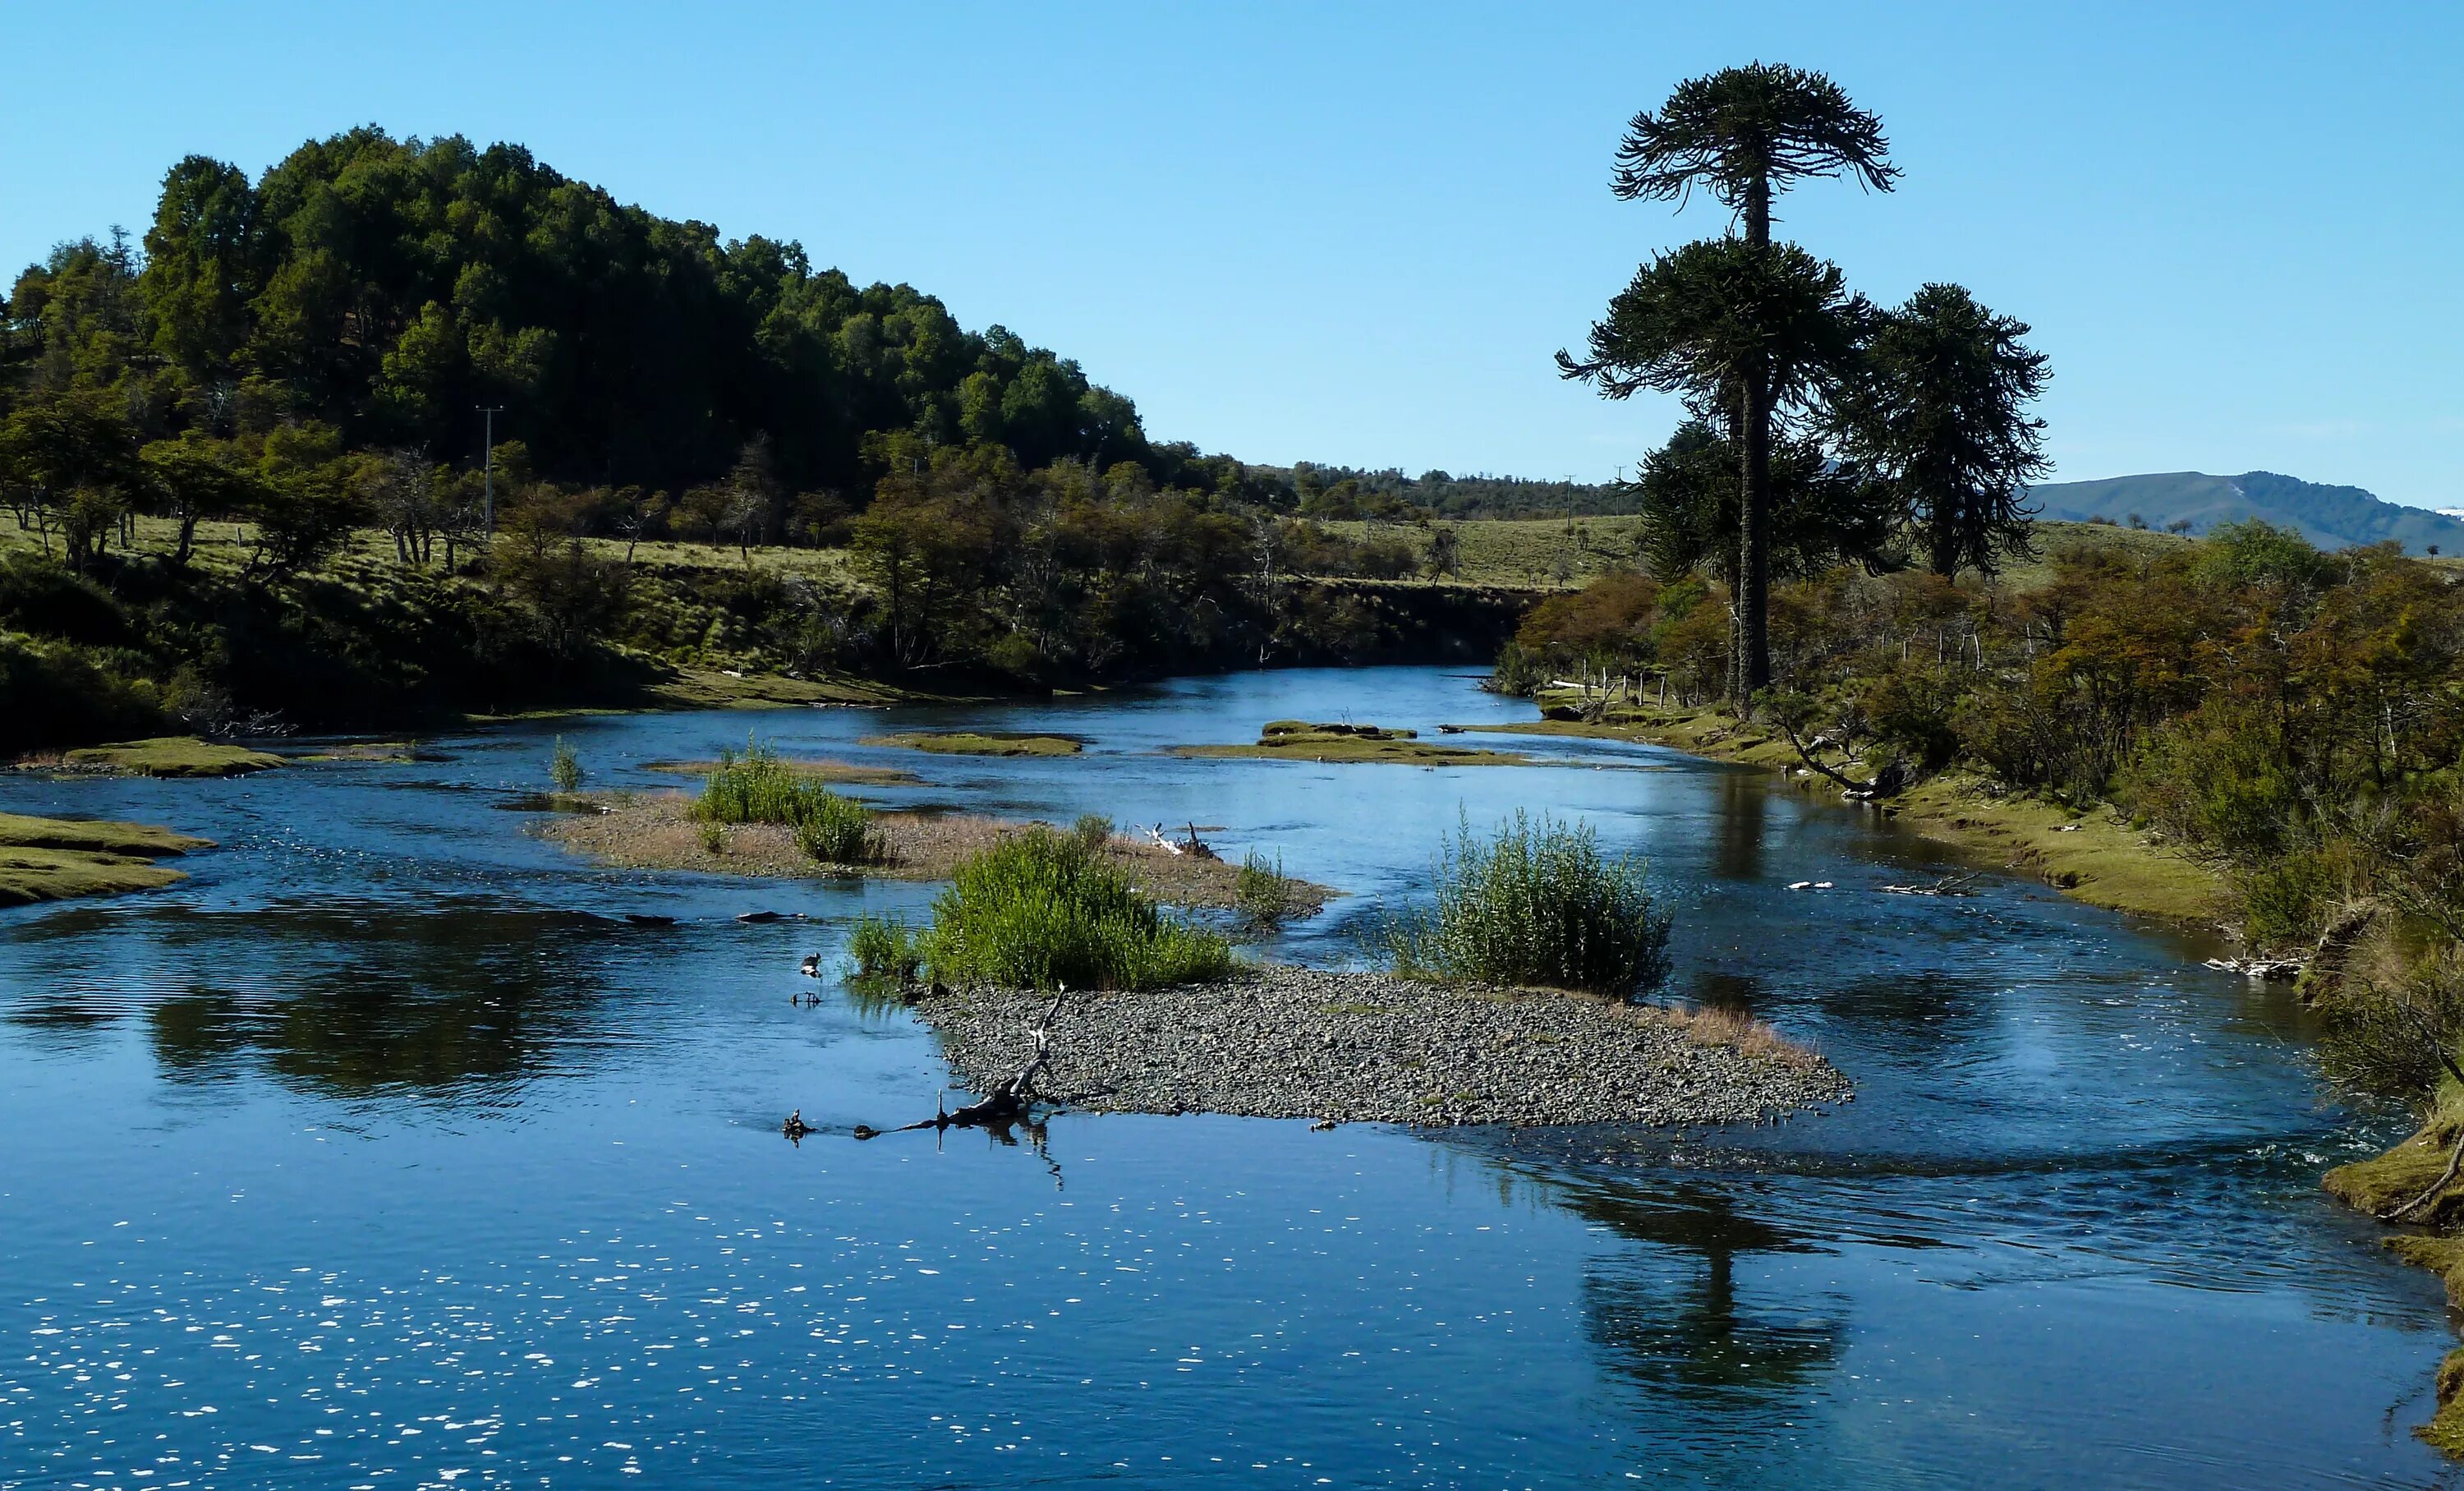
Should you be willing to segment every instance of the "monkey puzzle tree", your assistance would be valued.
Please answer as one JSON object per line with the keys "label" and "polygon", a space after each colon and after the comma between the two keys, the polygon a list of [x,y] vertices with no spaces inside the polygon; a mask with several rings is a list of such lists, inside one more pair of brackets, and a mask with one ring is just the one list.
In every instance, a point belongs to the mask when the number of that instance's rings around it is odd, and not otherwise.
{"label": "monkey puzzle tree", "polygon": [[1682,394],[1698,418],[1714,418],[1746,408],[1762,415],[1764,437],[1757,443],[1747,420],[1747,481],[1742,482],[1730,691],[1741,709],[1771,680],[1768,631],[1771,506],[1768,426],[1776,413],[1810,412],[1853,371],[1869,307],[1846,290],[1840,270],[1790,244],[1759,245],[1733,237],[1693,243],[1646,263],[1590,331],[1588,358],[1557,354],[1563,375],[1595,383],[1605,397],[1622,399],[1642,389]]}
{"label": "monkey puzzle tree", "polygon": [[[1748,245],[1769,249],[1773,197],[1799,180],[1850,175],[1871,189],[1890,190],[1899,174],[1877,117],[1856,107],[1837,84],[1820,73],[1759,62],[1683,81],[1660,109],[1636,115],[1619,147],[1611,189],[1620,198],[1683,202],[1698,186],[1737,215]],[[1741,490],[1734,690],[1742,703],[1770,679],[1766,618],[1771,426],[1779,395],[1771,375],[1749,359],[1718,409],[1739,452]],[[1584,374],[1560,356],[1569,377]]]}
{"label": "monkey puzzle tree", "polygon": [[1869,340],[1864,368],[1837,412],[1841,445],[1850,458],[1890,487],[1922,536],[1932,571],[1950,579],[1963,564],[1991,575],[2006,548],[2025,553],[2031,523],[2023,503],[2027,485],[2050,469],[2041,448],[2044,422],[2025,411],[2049,380],[2046,356],[2023,344],[2027,323],[1991,312],[1957,284],[1927,283],[1902,307],[1880,317]]}
{"label": "monkey puzzle tree", "polygon": [[[1783,436],[1773,443],[1769,548],[1773,574],[1793,578],[1815,576],[1841,563],[1856,563],[1878,574],[1895,566],[1896,514],[1889,492],[1859,472],[1829,459],[1819,440]],[[1739,486],[1734,443],[1700,419],[1688,419],[1661,450],[1650,454],[1636,480],[1625,484],[1645,523],[1641,555],[1656,577],[1668,582],[1707,567],[1734,590],[1738,581]]]}

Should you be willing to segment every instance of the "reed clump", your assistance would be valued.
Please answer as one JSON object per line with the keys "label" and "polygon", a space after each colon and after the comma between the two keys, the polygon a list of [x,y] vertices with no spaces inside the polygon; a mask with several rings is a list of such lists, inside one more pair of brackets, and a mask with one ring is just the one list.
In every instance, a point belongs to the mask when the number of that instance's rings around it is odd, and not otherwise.
{"label": "reed clump", "polygon": [[1035,989],[1133,990],[1223,978],[1234,967],[1226,939],[1164,915],[1120,870],[1090,852],[1079,839],[1038,826],[1009,837],[960,864],[950,886],[935,901],[932,924],[919,931],[877,918],[859,924],[849,949],[859,978],[912,978],[921,970],[947,984]]}
{"label": "reed clump", "polygon": [[869,808],[838,794],[781,762],[775,751],[752,740],[742,755],[723,750],[692,812],[708,824],[776,824],[789,827],[801,851],[816,861],[832,864],[869,864],[881,862],[886,850]]}
{"label": "reed clump", "polygon": [[1603,855],[1593,827],[1518,812],[1484,837],[1463,821],[1435,866],[1435,902],[1428,909],[1390,917],[1376,934],[1397,973],[1448,981],[1563,988],[1636,998],[1661,984],[1669,972],[1670,914],[1656,903],[1647,887],[1644,863],[1635,857]]}
{"label": "reed clump", "polygon": [[1295,883],[1283,873],[1280,859],[1270,862],[1254,849],[1245,854],[1237,873],[1234,890],[1236,911],[1249,926],[1262,930],[1278,926],[1295,912]]}

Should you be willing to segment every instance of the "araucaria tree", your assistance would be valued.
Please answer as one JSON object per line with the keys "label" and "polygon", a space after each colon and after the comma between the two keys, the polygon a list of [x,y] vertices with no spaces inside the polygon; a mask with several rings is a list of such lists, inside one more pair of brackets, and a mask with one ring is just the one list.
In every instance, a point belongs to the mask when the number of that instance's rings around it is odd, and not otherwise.
{"label": "araucaria tree", "polygon": [[1591,330],[1587,358],[1557,354],[1565,375],[1594,382],[1607,397],[1622,399],[1641,388],[1682,394],[1699,418],[1727,414],[1745,434],[1730,689],[1740,708],[1771,681],[1767,611],[1771,563],[1771,424],[1774,412],[1814,412],[1853,373],[1868,306],[1846,290],[1841,271],[1792,245],[1760,245],[1733,237],[1695,242],[1645,264]]}
{"label": "araucaria tree", "polygon": [[2026,412],[2049,380],[2046,356],[2023,344],[2027,323],[1990,311],[1957,284],[1927,283],[1903,306],[1880,318],[1870,339],[1862,375],[1839,410],[1839,441],[1851,460],[1888,487],[1917,531],[1933,572],[1951,579],[1963,565],[1991,575],[2005,551],[2026,552],[2029,529],[2025,489],[2050,468],[2040,447],[2044,422]]}
{"label": "araucaria tree", "polygon": [[[1683,202],[1699,187],[1734,213],[1748,247],[1769,251],[1773,198],[1800,179],[1850,175],[1871,189],[1889,190],[1897,177],[1878,118],[1855,106],[1843,90],[1823,74],[1759,62],[1682,82],[1660,110],[1637,114],[1619,148],[1611,187],[1619,198]],[[1717,411],[1739,450],[1741,490],[1734,689],[1741,704],[1770,680],[1767,613],[1771,442],[1782,371],[1749,355],[1733,369],[1733,382],[1720,392]],[[1597,376],[1591,367],[1560,356],[1568,376]],[[1707,414],[1700,389],[1696,412]],[[1602,391],[1622,397],[1605,379]]]}

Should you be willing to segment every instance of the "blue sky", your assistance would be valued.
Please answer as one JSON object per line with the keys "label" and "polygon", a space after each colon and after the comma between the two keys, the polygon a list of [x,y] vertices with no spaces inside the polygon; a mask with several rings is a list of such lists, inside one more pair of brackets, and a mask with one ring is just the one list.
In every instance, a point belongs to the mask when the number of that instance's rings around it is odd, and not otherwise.
{"label": "blue sky", "polygon": [[1906,181],[1889,197],[1819,182],[1782,201],[1782,232],[1841,264],[1854,285],[1886,301],[1944,278],[2033,323],[2057,375],[2043,407],[2061,478],[2147,471],[2271,469],[2431,506],[2464,502],[2464,180],[2453,160],[2464,92],[2464,6],[66,6],[11,8],[9,85],[0,92],[0,260],[11,273],[60,238],[147,221],[163,169],[190,151],[261,169],[305,139],[370,121],[399,133],[504,139],[657,212],[803,241],[818,261],[936,293],[970,326],[1000,321],[1137,400],[1151,433],[1256,458],[1605,478],[1665,436],[1677,414],[1665,400],[1605,404],[1551,367],[1646,254],[1722,228],[1718,209],[1617,203],[1604,183],[1621,123],[1685,76],[1757,57],[1826,70],[1884,120]]}

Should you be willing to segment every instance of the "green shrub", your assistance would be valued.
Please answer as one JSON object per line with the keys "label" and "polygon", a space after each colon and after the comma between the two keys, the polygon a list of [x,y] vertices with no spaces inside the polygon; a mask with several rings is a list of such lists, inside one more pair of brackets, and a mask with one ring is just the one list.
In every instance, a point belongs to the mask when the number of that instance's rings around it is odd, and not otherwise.
{"label": "green shrub", "polygon": [[2343,889],[2344,878],[2333,856],[2314,851],[2296,851],[2246,871],[2238,879],[2244,906],[2243,931],[2254,947],[2278,947],[2314,939]]}
{"label": "green shrub", "polygon": [[1435,866],[1436,901],[1428,911],[1389,919],[1380,938],[1398,973],[1444,980],[1571,988],[1632,997],[1658,986],[1669,973],[1670,917],[1649,895],[1642,860],[1602,856],[1593,828],[1518,812],[1483,839],[1464,821]]}
{"label": "green shrub", "polygon": [[727,846],[726,835],[723,826],[718,823],[706,821],[702,824],[700,832],[700,845],[704,852],[714,857],[723,856]]}
{"label": "green shrub", "polygon": [[882,858],[884,850],[879,835],[871,828],[871,811],[851,800],[814,787],[804,805],[805,814],[794,824],[795,838],[800,850],[817,861],[835,864],[868,864]]}
{"label": "green shrub", "polygon": [[924,962],[919,935],[903,921],[869,915],[859,919],[849,939],[848,953],[857,979],[914,983]]}
{"label": "green shrub", "polygon": [[1090,852],[1098,851],[1108,846],[1114,832],[1114,824],[1109,816],[1100,813],[1089,812],[1079,816],[1073,824],[1072,835],[1076,841]]}
{"label": "green shrub", "polygon": [[550,764],[550,774],[553,785],[559,792],[570,794],[578,790],[583,782],[585,774],[578,754],[566,740],[561,735],[555,738]]}
{"label": "green shrub", "polygon": [[1253,849],[1245,855],[1235,879],[1235,904],[1242,917],[1255,927],[1269,927],[1281,924],[1290,913],[1289,880],[1282,872],[1280,860],[1270,864]]}
{"label": "green shrub", "polygon": [[1119,870],[1097,858],[1074,838],[1038,827],[1002,841],[957,867],[952,885],[935,901],[933,925],[919,939],[923,959],[935,977],[946,982],[1020,988],[1139,989],[1221,978],[1233,968],[1228,943],[1220,936],[1185,925],[1162,914]]}
{"label": "green shrub", "polygon": [[791,828],[800,850],[818,861],[835,864],[865,864],[879,861],[885,851],[879,835],[871,828],[871,811],[786,768],[770,748],[751,740],[743,756],[723,750],[692,812],[710,824],[739,823],[780,824]]}

